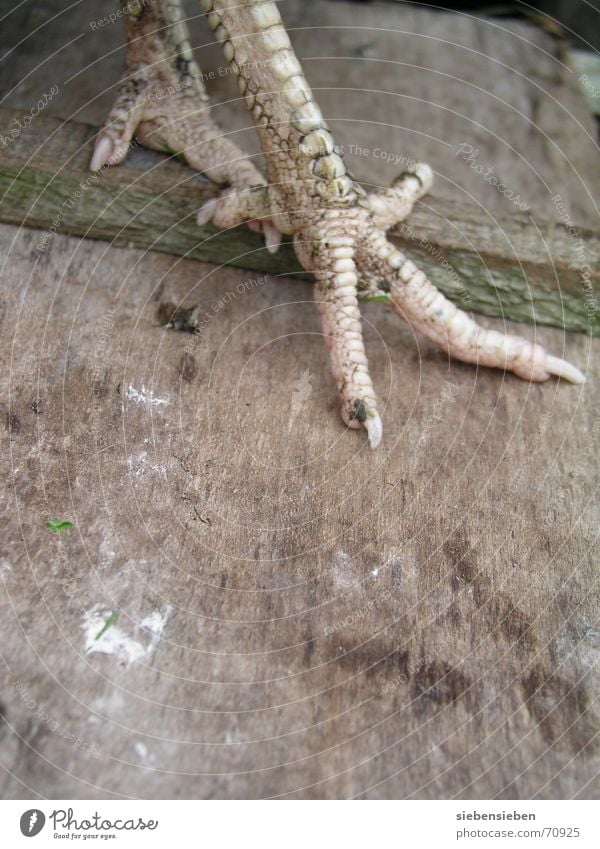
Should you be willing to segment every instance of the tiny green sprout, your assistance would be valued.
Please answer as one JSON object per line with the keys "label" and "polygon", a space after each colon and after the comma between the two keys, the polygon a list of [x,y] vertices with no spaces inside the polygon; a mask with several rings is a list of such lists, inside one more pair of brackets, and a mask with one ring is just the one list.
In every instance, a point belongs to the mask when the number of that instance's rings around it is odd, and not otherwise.
{"label": "tiny green sprout", "polygon": [[73,526],[69,520],[47,520],[47,528],[53,533],[59,533]]}
{"label": "tiny green sprout", "polygon": [[381,294],[359,293],[359,297],[361,301],[370,302],[386,303],[390,303],[391,299],[389,295],[385,293]]}
{"label": "tiny green sprout", "polygon": [[97,640],[101,638],[112,625],[114,625],[118,618],[118,611],[113,611],[107,619],[100,630],[97,634],[94,639]]}
{"label": "tiny green sprout", "polygon": [[186,165],[188,164],[185,155],[166,145],[162,145],[162,151],[166,154]]}

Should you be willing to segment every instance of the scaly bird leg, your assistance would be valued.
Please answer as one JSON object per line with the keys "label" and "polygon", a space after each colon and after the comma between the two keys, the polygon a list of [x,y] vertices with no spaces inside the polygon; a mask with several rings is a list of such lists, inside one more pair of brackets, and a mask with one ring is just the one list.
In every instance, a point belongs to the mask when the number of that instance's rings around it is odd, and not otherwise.
{"label": "scaly bird leg", "polygon": [[[208,22],[220,43],[255,123],[267,164],[268,184],[266,199],[274,224],[280,232],[294,235],[296,252],[305,269],[315,272],[316,282],[315,295],[327,344],[330,350],[332,369],[341,396],[343,420],[351,427],[366,427],[373,445],[380,441],[381,425],[365,356],[357,298],[358,282],[353,256],[364,222],[370,215],[366,193],[350,176],[306,81],[274,2],[200,1],[201,8],[208,13]],[[228,207],[228,223],[244,220],[244,200],[237,204],[234,193],[222,200]],[[219,222],[220,201],[213,207],[215,224]]]}
{"label": "scaly bird leg", "polygon": [[323,333],[331,358],[331,368],[341,399],[341,414],[344,421],[351,428],[367,428],[371,444],[378,444],[381,438],[382,426],[370,377],[362,335],[362,327],[357,295],[358,275],[355,262],[356,245],[360,243],[361,209],[349,209],[343,219],[338,218],[336,209],[325,214],[322,224],[326,238],[322,239],[316,233],[311,240],[303,241],[297,236],[295,240],[296,251],[304,266],[315,274],[315,299],[321,318]]}
{"label": "scaly bird leg", "polygon": [[416,329],[435,342],[452,356],[463,361],[511,371],[522,379],[539,382],[547,380],[552,374],[575,383],[584,383],[584,377],[578,369],[561,359],[547,354],[541,346],[521,338],[482,328],[466,313],[459,309],[437,290],[422,271],[391,244],[380,230],[373,228],[362,242],[357,252],[359,268],[364,268],[365,273],[383,278],[388,282],[392,309]]}
{"label": "scaly bird leg", "polygon": [[[269,0],[199,0],[233,72],[255,123],[268,169],[268,186],[261,194],[261,214],[270,214],[278,230],[293,235],[296,252],[302,265],[316,275],[316,297],[331,358],[332,369],[342,401],[342,417],[349,427],[365,426],[373,448],[381,441],[381,426],[363,344],[357,297],[359,273],[372,289],[380,279],[389,290],[394,310],[458,359],[511,370],[523,379],[542,381],[554,374],[580,384],[584,376],[574,367],[522,339],[482,329],[438,292],[421,272],[386,240],[385,230],[406,216],[431,184],[432,171],[422,163],[404,173],[391,189],[367,195],[350,175],[304,77],[274,3]],[[207,210],[218,224],[220,214],[228,223],[240,221],[248,214],[248,201],[234,192]]]}
{"label": "scaly bird leg", "polygon": [[228,189],[198,212],[200,223],[212,219],[217,226],[229,227],[245,221],[252,229],[264,232],[268,249],[277,250],[281,233],[293,234],[296,252],[303,266],[316,274],[315,294],[342,404],[342,416],[348,427],[366,427],[373,448],[381,441],[381,425],[363,343],[357,296],[358,284],[375,289],[379,280],[390,294],[393,310],[458,359],[510,370],[526,380],[546,380],[552,373],[577,383],[584,377],[571,365],[524,340],[481,328],[437,291],[421,272],[386,240],[384,231],[408,215],[414,204],[431,187],[432,171],[421,162],[408,168],[390,189],[367,194],[351,177],[302,72],[274,2],[262,0],[200,0],[256,126],[267,162],[268,183],[244,154],[224,136],[210,119],[207,96],[190,46],[179,0],[121,0],[127,40],[127,72],[119,87],[114,106],[97,138],[91,169],[122,161],[135,133],[147,147],[182,153],[190,165]]}
{"label": "scaly bird leg", "polygon": [[387,230],[395,224],[404,220],[411,212],[415,202],[425,195],[431,187],[433,180],[433,173],[430,167],[424,163],[413,163],[395,180],[390,188],[371,193],[368,196],[370,207],[373,214],[373,222],[378,229]]}
{"label": "scaly bird leg", "polygon": [[[90,167],[94,172],[106,165],[115,165],[124,159],[135,135],[144,146],[156,150],[183,155],[190,166],[202,172],[220,186],[232,187],[242,195],[247,191],[254,195],[266,186],[265,179],[248,157],[226,137],[210,117],[210,105],[199,68],[193,57],[180,0],[121,0],[127,46],[126,55],[126,71],[119,85],[112,108],[97,137]],[[256,204],[247,204],[245,220],[254,231],[264,230],[268,248],[276,249],[280,241],[279,234],[268,219],[259,214],[251,216],[251,207],[260,212]]]}

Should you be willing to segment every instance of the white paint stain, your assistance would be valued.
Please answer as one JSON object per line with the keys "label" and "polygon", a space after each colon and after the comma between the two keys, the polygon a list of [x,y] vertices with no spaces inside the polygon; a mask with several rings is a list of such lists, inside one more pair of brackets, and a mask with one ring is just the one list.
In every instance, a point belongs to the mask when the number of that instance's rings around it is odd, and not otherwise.
{"label": "white paint stain", "polygon": [[333,562],[328,572],[337,591],[340,592],[352,586],[356,583],[356,577],[354,573],[352,559],[345,551],[339,550],[335,555]]}
{"label": "white paint stain", "polygon": [[98,561],[99,568],[107,568],[111,566],[116,555],[109,538],[105,538],[100,542]]}
{"label": "white paint stain", "polygon": [[161,639],[166,625],[172,612],[172,606],[167,604],[162,611],[155,610],[141,620],[140,627],[150,633],[151,637],[149,647],[149,651],[154,651]]}
{"label": "white paint stain", "polygon": [[113,611],[101,605],[97,604],[83,615],[82,627],[85,635],[85,650],[87,654],[96,653],[115,656],[119,660],[128,664],[142,659],[147,653],[146,648],[139,642],[128,636],[116,623],[112,625],[100,636],[99,635]]}
{"label": "white paint stain", "polygon": [[102,633],[103,628],[113,613],[112,609],[97,603],[93,608],[85,612],[82,618],[82,629],[84,633],[85,649],[86,654],[98,653],[115,657],[119,661],[126,664],[137,662],[150,655],[155,651],[162,637],[164,629],[172,610],[171,605],[165,605],[162,611],[155,611],[143,618],[140,622],[138,628],[142,633],[144,640],[134,638],[126,633],[116,622],[110,626]]}
{"label": "white paint stain", "polygon": [[161,477],[166,478],[167,470],[166,466],[162,466],[148,462],[146,451],[141,451],[136,455],[132,454],[128,456],[127,463],[128,471],[133,473],[137,477],[141,476],[148,472],[155,472]]}
{"label": "white paint stain", "polygon": [[134,755],[144,769],[151,769],[156,762],[156,755],[141,741],[137,741],[131,746]]}
{"label": "white paint stain", "polygon": [[126,707],[126,701],[120,692],[111,688],[104,694],[92,700],[90,707],[92,712],[89,713],[87,721],[94,724],[99,723],[104,723],[107,717],[122,717]]}
{"label": "white paint stain", "polygon": [[155,396],[153,390],[146,389],[144,384],[140,385],[142,389],[138,390],[130,384],[125,393],[125,398],[133,401],[137,404],[143,404],[151,407],[155,407],[168,404],[170,400],[167,398],[162,398]]}

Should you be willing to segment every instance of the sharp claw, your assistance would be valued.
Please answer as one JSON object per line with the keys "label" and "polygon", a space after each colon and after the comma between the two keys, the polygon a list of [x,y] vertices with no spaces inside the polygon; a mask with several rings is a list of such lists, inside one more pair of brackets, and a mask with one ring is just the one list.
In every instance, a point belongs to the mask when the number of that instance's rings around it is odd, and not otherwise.
{"label": "sharp claw", "polygon": [[279,230],[271,224],[267,222],[263,222],[263,229],[265,240],[265,245],[269,253],[276,253],[281,243],[281,234]]}
{"label": "sharp claw", "polygon": [[370,445],[373,450],[378,447],[382,438],[382,422],[378,413],[373,414],[368,414],[366,419],[363,423],[363,425],[367,431]]}
{"label": "sharp claw", "polygon": [[427,193],[431,188],[433,181],[433,171],[429,165],[425,163],[417,163],[413,172],[417,177],[421,183],[423,193]]}
{"label": "sharp claw", "polygon": [[553,356],[546,355],[545,366],[546,371],[575,384],[581,384],[585,383],[585,377],[577,368],[566,361]]}
{"label": "sharp claw", "polygon": [[212,198],[204,203],[202,207],[198,210],[196,219],[199,226],[203,226],[211,221],[214,215],[218,200],[217,198]]}
{"label": "sharp claw", "polygon": [[100,136],[96,141],[94,150],[90,165],[90,170],[93,172],[97,172],[109,161],[113,154],[113,144],[110,138],[106,136]]}

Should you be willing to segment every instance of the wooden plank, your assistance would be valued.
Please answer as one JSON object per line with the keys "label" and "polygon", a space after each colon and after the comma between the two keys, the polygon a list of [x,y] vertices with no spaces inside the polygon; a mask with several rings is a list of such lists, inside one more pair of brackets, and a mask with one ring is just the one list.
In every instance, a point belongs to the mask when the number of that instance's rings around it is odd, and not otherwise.
{"label": "wooden plank", "polygon": [[[434,196],[481,203],[488,211],[514,213],[514,204],[456,154],[461,143],[470,142],[480,151],[478,161],[508,180],[511,187],[527,201],[535,218],[553,220],[552,196],[560,193],[576,224],[600,230],[596,199],[600,194],[596,129],[576,75],[564,60],[561,42],[536,26],[515,20],[491,20],[442,12],[410,4],[362,4],[324,0],[286,0],[280,8],[290,36],[323,111],[359,180],[386,187],[397,174],[396,156],[408,156],[429,162],[438,175]],[[27,18],[16,30],[28,36],[0,67],[5,105],[27,111],[57,83],[60,92],[48,104],[43,114],[98,125],[107,117],[124,64],[124,41],[120,24],[93,29],[93,23],[107,14],[103,0],[89,0],[84,10],[66,9],[62,0],[45,0],[44,6],[14,12],[0,34],[7,50],[22,38],[10,36],[15,13]],[[194,1],[188,4],[191,45],[203,71],[216,73],[206,81],[218,124],[252,154],[258,153],[257,137],[230,74],[223,73],[223,57]]]}
{"label": "wooden plank", "polygon": [[[71,798],[316,798],[597,798],[600,761],[597,529],[598,402],[592,389],[600,378],[596,339],[538,327],[537,340],[587,369],[586,387],[551,383],[531,387],[514,377],[449,361],[379,304],[364,304],[369,360],[384,414],[384,443],[379,453],[370,452],[363,434],[347,431],[341,420],[309,287],[287,278],[256,283],[258,274],[57,235],[40,263],[36,249],[39,232],[1,226],[0,253],[8,259],[2,279],[3,328],[0,337],[0,391],[4,424],[0,474],[12,484],[1,504],[3,532],[0,592],[0,691],[6,723],[0,723],[0,796]],[[162,330],[155,313],[164,299],[199,301],[212,319],[197,338]],[[112,644],[93,639],[116,610]],[[69,519],[74,527],[57,535],[47,531],[47,519]],[[152,626],[165,625],[158,640]]]}
{"label": "wooden plank", "polygon": [[[93,176],[87,171],[94,128],[73,122],[63,122],[42,116],[25,127],[0,153],[0,191],[3,195],[1,221],[42,228],[38,248],[42,255],[56,231],[162,251],[199,260],[235,265],[268,273],[304,275],[288,242],[275,257],[263,248],[260,239],[243,227],[221,233],[210,227],[198,228],[194,213],[216,190],[211,184],[171,158],[138,149],[131,151],[125,164]],[[529,214],[497,215],[455,201],[424,198],[408,221],[398,225],[393,234],[402,248],[452,300],[468,310],[575,330],[600,335],[600,317],[594,293],[600,280],[600,233],[561,223],[534,221]],[[9,110],[0,111],[2,126],[19,127],[25,125],[25,114]]]}
{"label": "wooden plank", "polygon": [[[528,385],[509,375],[452,362],[378,304],[363,304],[370,366],[384,412],[384,443],[378,455],[368,451],[364,436],[343,427],[308,285],[234,268],[57,234],[40,254],[40,231],[1,224],[0,394],[3,419],[0,473],[10,484],[0,499],[3,532],[0,562],[0,797],[5,798],[249,798],[282,795],[293,798],[598,798],[600,703],[597,462],[600,414],[595,388],[600,377],[597,339],[538,326],[535,339],[586,371],[586,386]],[[520,27],[489,45],[484,24],[419,8],[285,0],[280,5],[311,80],[342,144],[423,156],[440,174],[434,199],[453,199],[462,189],[492,213],[510,212],[501,195],[455,156],[456,145],[471,137],[464,126],[475,112],[486,131],[477,139],[481,162],[499,164],[530,201],[536,220],[552,216],[547,197],[560,192],[579,227],[595,218],[596,153],[583,144],[587,108],[573,81],[560,75],[544,34]],[[15,108],[26,111],[49,84],[75,76],[43,115],[67,119],[81,108],[90,126],[104,119],[120,69],[122,36],[117,25],[95,34],[88,23],[107,14],[103,0],[66,8],[60,0],[28,7],[28,39],[4,66]],[[162,330],[156,315],[163,302],[199,303],[211,320],[195,338]],[[246,119],[224,78],[211,89],[221,126],[241,130]],[[351,152],[352,168],[368,183],[386,185],[395,174],[386,162]],[[104,654],[95,640],[93,610],[105,623],[116,610],[119,640]],[[189,186],[190,173],[173,163],[163,186],[179,181],[191,214],[203,186]],[[218,47],[201,41],[196,19],[192,24],[204,67],[219,66]],[[70,519],[74,527],[58,535],[48,532],[47,519]],[[129,179],[156,181],[172,164],[163,163],[151,176],[134,170]],[[482,319],[496,329],[525,330],[499,320]],[[102,177],[121,187],[126,169]],[[553,137],[576,173],[555,155]],[[255,136],[249,129],[242,145],[251,151]],[[563,123],[557,99],[571,116]],[[518,121],[507,102],[523,110]]]}

